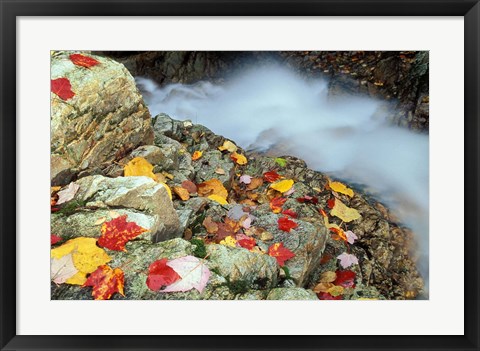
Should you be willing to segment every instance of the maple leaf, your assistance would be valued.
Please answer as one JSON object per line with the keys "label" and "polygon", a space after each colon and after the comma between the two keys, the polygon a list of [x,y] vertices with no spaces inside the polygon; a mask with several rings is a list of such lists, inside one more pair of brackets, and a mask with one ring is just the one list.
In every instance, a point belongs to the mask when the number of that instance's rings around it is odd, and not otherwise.
{"label": "maple leaf", "polygon": [[201,158],[203,154],[203,152],[201,151],[195,151],[192,156],[192,160],[195,161]]}
{"label": "maple leaf", "polygon": [[83,285],[84,287],[89,286],[93,286],[92,295],[95,300],[106,300],[110,298],[115,292],[117,292],[124,296],[124,275],[123,271],[119,268],[113,269],[107,265],[102,265],[95,271],[91,274]]}
{"label": "maple leaf", "polygon": [[203,225],[206,229],[208,233],[213,234],[217,232],[219,227],[217,223],[213,221],[211,216],[207,216],[203,221],[202,223]]}
{"label": "maple leaf", "polygon": [[227,236],[222,240],[218,243],[225,246],[236,247],[237,240],[232,236]]}
{"label": "maple leaf", "polygon": [[188,190],[182,187],[173,187],[173,190],[176,195],[182,200],[185,201],[189,199],[190,199],[190,195]]}
{"label": "maple leaf", "polygon": [[286,198],[280,197],[274,197],[270,202],[270,207],[274,214],[275,213],[279,213],[282,211],[282,207],[283,205],[287,200]]}
{"label": "maple leaf", "polygon": [[72,254],[70,253],[58,259],[54,258],[51,258],[50,269],[51,280],[57,284],[61,284],[67,281],[71,277],[78,273],[78,270],[73,263]]}
{"label": "maple leaf", "polygon": [[227,216],[232,219],[236,221],[239,221],[245,214],[245,212],[243,210],[243,206],[236,204],[228,211]]}
{"label": "maple leaf", "polygon": [[333,208],[335,205],[335,198],[332,198],[328,200],[327,203],[327,207],[331,209],[333,209]]}
{"label": "maple leaf", "polygon": [[80,66],[87,68],[89,68],[98,64],[100,63],[95,59],[81,54],[71,54],[69,57],[70,59],[75,65]]}
{"label": "maple leaf", "polygon": [[116,218],[102,224],[101,231],[102,235],[98,240],[98,246],[105,247],[111,250],[120,251],[126,251],[125,244],[139,235],[148,230],[139,226],[134,222],[127,222],[127,214]]}
{"label": "maple leaf", "polygon": [[279,219],[278,220],[278,228],[283,231],[290,232],[290,230],[295,228],[298,227],[298,224],[287,217],[283,217]]}
{"label": "maple leaf", "polygon": [[63,190],[59,191],[57,195],[58,195],[58,200],[56,204],[58,205],[64,203],[65,203],[73,199],[78,190],[79,190],[80,186],[73,182],[71,183],[70,183],[68,187]]}
{"label": "maple leaf", "polygon": [[281,213],[285,215],[290,216],[292,218],[297,218],[298,216],[296,212],[295,213],[292,209],[288,209],[281,212]]}
{"label": "maple leaf", "polygon": [[320,300],[341,300],[344,298],[341,296],[333,296],[329,293],[327,292],[323,292],[318,294],[317,295]]}
{"label": "maple leaf", "polygon": [[271,188],[278,191],[282,193],[284,193],[291,189],[292,185],[293,187],[294,181],[291,179],[288,179],[279,181],[276,182],[271,184],[270,187]]}
{"label": "maple leaf", "polygon": [[249,250],[256,246],[256,242],[255,239],[249,237],[238,240],[237,241],[238,245]]}
{"label": "maple leaf", "polygon": [[353,197],[354,195],[354,194],[353,190],[344,185],[343,183],[339,182],[329,182],[329,186],[333,191],[347,195],[350,197]]}
{"label": "maple leaf", "polygon": [[350,231],[346,231],[345,233],[348,243],[353,244],[354,244],[355,240],[359,239],[358,238],[356,234],[349,230]]}
{"label": "maple leaf", "polygon": [[349,208],[338,199],[335,199],[335,204],[333,208],[330,212],[331,215],[339,218],[343,221],[347,223],[357,219],[361,218],[361,216],[357,210],[352,208]]}
{"label": "maple leaf", "polygon": [[133,176],[145,176],[150,178],[156,181],[158,179],[153,172],[154,166],[149,163],[145,158],[141,157],[135,157],[124,166],[124,177]]}
{"label": "maple leaf", "polygon": [[225,140],[222,146],[218,147],[218,150],[223,151],[227,150],[229,152],[236,152],[238,148],[237,147],[234,143],[228,140]]}
{"label": "maple leaf", "polygon": [[180,279],[180,277],[177,272],[167,265],[168,259],[164,258],[153,262],[149,267],[149,273],[146,282],[146,284],[150,290],[156,291],[160,290],[164,286],[168,286]]}
{"label": "maple leaf", "polygon": [[207,266],[200,261],[197,257],[191,256],[186,256],[180,258],[168,261],[167,265],[171,267],[176,273],[180,275],[181,279],[168,286],[164,290],[160,290],[160,292],[181,292],[188,291],[194,288],[201,293],[205,287],[211,274]]}
{"label": "maple leaf", "polygon": [[197,191],[197,186],[193,182],[189,180],[186,180],[181,183],[181,186],[187,190],[191,194],[195,194]]}
{"label": "maple leaf", "polygon": [[252,177],[248,175],[242,175],[239,180],[241,182],[239,183],[250,184],[251,182]]}
{"label": "maple leaf", "polygon": [[340,260],[340,264],[343,268],[347,268],[354,264],[358,264],[358,259],[355,255],[344,252],[336,258]]}
{"label": "maple leaf", "polygon": [[269,255],[275,258],[280,266],[283,267],[286,261],[296,256],[295,255],[295,254],[287,248],[285,248],[281,242],[279,243],[275,243],[271,245],[268,249],[268,255]]}
{"label": "maple leaf", "polygon": [[318,198],[314,196],[305,195],[305,196],[297,198],[297,201],[301,203],[307,203],[318,204]]}
{"label": "maple leaf", "polygon": [[198,195],[203,197],[207,197],[211,195],[217,195],[223,198],[223,199],[227,199],[228,193],[226,189],[223,185],[221,181],[215,178],[213,178],[197,185],[197,189]]}
{"label": "maple leaf", "polygon": [[335,286],[330,287],[327,291],[329,294],[335,297],[342,295],[344,291],[344,288],[341,286],[333,285]]}
{"label": "maple leaf", "polygon": [[215,201],[220,204],[223,205],[227,205],[228,203],[225,198],[222,197],[218,195],[214,194],[207,197],[207,198],[211,200]]}
{"label": "maple leaf", "polygon": [[75,93],[70,89],[72,88],[70,82],[67,78],[59,78],[57,79],[51,80],[51,91],[63,100],[67,100],[75,96]]}
{"label": "maple leaf", "polygon": [[347,236],[346,236],[344,231],[341,228],[334,224],[330,224],[329,230],[336,234],[333,234],[332,236],[334,240],[340,240],[347,241]]}
{"label": "maple leaf", "polygon": [[232,153],[231,153],[230,157],[233,161],[239,165],[244,165],[248,162],[245,156],[241,154],[239,154],[235,152],[234,152]]}
{"label": "maple leaf", "polygon": [[54,234],[51,234],[51,245],[53,245],[57,243],[63,239],[61,237]]}
{"label": "maple leaf", "polygon": [[335,285],[339,285],[345,288],[354,288],[355,286],[355,281],[356,275],[353,271],[347,270],[343,271],[336,271],[337,277],[335,281],[332,283]]}
{"label": "maple leaf", "polygon": [[315,293],[328,292],[329,289],[335,286],[330,282],[319,282],[313,289],[313,290]]}
{"label": "maple leaf", "polygon": [[266,179],[264,180],[271,183],[276,181],[282,178],[284,178],[278,174],[275,170],[272,171],[270,171],[263,174],[263,178]]}
{"label": "maple leaf", "polygon": [[275,163],[276,163],[281,167],[285,167],[287,163],[286,159],[282,158],[275,158]]}
{"label": "maple leaf", "polygon": [[330,271],[325,271],[327,272],[323,272],[320,277],[319,282],[326,283],[331,283],[336,280],[336,272]]}

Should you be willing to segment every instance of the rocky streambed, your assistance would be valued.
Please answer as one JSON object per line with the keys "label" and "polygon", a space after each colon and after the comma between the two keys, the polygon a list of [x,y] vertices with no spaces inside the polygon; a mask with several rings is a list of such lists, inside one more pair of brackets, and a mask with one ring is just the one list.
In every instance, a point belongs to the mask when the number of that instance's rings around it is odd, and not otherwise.
{"label": "rocky streambed", "polygon": [[[89,67],[73,63],[69,52],[56,52],[52,57],[52,80],[66,78],[74,95],[52,92],[52,137],[51,180],[54,211],[51,216],[51,232],[61,240],[52,246],[54,250],[73,238],[99,238],[106,221],[122,215],[146,230],[125,244],[125,250],[104,249],[109,258],[108,266],[122,270],[124,275],[124,294],[114,293],[112,299],[287,299],[306,300],[335,299],[414,299],[423,296],[424,284],[416,266],[414,233],[398,224],[384,205],[369,199],[359,191],[343,192],[332,188],[333,179],[308,168],[304,161],[287,155],[271,157],[224,146],[235,143],[201,125],[173,119],[164,114],[151,117],[130,74],[123,65],[109,58],[82,53],[98,62]],[[162,258],[173,260],[187,256],[197,257],[210,272],[205,288],[178,292],[152,291],[146,284],[151,263]],[[52,299],[92,299],[92,288],[80,284],[52,283]],[[138,176],[125,176],[125,165],[137,158],[145,159],[151,166],[154,177]],[[331,213],[336,202],[359,214],[347,222]],[[74,183],[77,190],[65,203],[57,205],[58,191]],[[221,200],[212,197],[204,186],[213,180],[226,193]],[[283,246],[293,255],[283,262],[278,260],[270,249],[276,244]],[[292,181],[293,186],[287,189],[273,188],[272,184],[283,179]],[[338,257],[343,254],[353,255],[357,263],[344,264]],[[280,225],[283,217],[296,225],[288,230]],[[281,204],[272,205],[273,199],[281,199]],[[344,236],[345,232],[354,233],[356,238]],[[274,181],[268,176],[273,174],[281,177]],[[249,245],[238,245],[244,239]],[[245,162],[235,156],[245,156]]]}

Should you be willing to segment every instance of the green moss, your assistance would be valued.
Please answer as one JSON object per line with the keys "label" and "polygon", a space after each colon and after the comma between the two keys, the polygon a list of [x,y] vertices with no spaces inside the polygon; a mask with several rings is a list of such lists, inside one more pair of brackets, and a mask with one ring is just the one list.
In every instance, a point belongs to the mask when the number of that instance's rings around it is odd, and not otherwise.
{"label": "green moss", "polygon": [[207,255],[206,247],[204,242],[202,240],[193,238],[190,242],[191,242],[191,244],[195,245],[195,250],[194,248],[193,255],[196,257],[201,258],[205,258]]}
{"label": "green moss", "polygon": [[74,213],[80,208],[84,207],[86,205],[87,201],[83,201],[76,200],[72,201],[71,201],[65,204],[57,213],[63,215],[68,216]]}
{"label": "green moss", "polygon": [[240,280],[239,280],[232,282],[228,279],[226,285],[231,292],[235,294],[239,294],[246,293],[249,289],[248,283],[246,281]]}

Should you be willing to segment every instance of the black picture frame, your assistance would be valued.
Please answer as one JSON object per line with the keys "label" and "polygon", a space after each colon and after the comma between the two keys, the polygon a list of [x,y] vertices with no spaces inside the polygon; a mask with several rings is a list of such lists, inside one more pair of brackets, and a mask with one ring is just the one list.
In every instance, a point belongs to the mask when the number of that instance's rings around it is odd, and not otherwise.
{"label": "black picture frame", "polygon": [[[479,308],[479,254],[478,201],[479,99],[480,5],[478,0],[406,0],[402,1],[364,0],[282,0],[239,1],[231,0],[170,0],[166,1],[104,0],[93,2],[74,0],[28,0],[24,1],[0,0],[1,24],[1,58],[0,179],[1,215],[0,220],[1,278],[1,317],[0,338],[2,350],[214,350],[365,350],[373,349],[402,350],[479,350],[480,341]],[[181,16],[260,16],[414,16],[464,16],[465,64],[465,182],[468,187],[465,197],[465,332],[463,336],[255,336],[46,336],[17,335],[16,330],[16,175],[16,59],[16,17],[21,16],[142,16],[146,15]]]}

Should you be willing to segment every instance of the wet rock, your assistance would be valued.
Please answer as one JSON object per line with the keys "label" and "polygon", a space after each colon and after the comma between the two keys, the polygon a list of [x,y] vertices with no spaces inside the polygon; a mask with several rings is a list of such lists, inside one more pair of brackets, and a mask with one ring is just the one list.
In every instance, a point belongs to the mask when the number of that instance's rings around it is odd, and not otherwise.
{"label": "wet rock", "polygon": [[266,299],[269,300],[318,300],[317,296],[313,291],[300,288],[276,288],[271,290]]}
{"label": "wet rock", "polygon": [[88,69],[74,65],[68,57],[71,52],[58,52],[52,57],[51,72],[51,79],[68,78],[75,94],[71,99],[64,100],[51,92],[51,183],[57,185],[63,185],[69,182],[81,172],[92,173],[98,173],[101,169],[122,158],[125,154],[139,146],[153,143],[153,132],[150,115],[136,86],[133,78],[123,65],[108,58],[90,55],[101,63]]}

